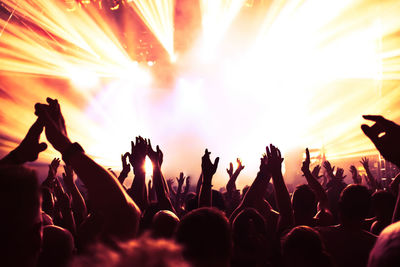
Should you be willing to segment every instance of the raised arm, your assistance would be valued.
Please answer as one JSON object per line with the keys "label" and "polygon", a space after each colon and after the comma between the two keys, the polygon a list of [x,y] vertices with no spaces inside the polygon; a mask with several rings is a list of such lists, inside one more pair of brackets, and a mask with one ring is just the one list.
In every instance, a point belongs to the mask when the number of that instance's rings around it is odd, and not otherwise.
{"label": "raised arm", "polygon": [[156,149],[154,152],[149,139],[147,149],[149,158],[151,159],[153,166],[153,184],[156,193],[158,205],[160,209],[169,210],[176,213],[171,201],[167,184],[161,170],[163,159],[163,154],[158,145],[157,144]]}
{"label": "raised arm", "polygon": [[63,173],[63,178],[64,184],[68,193],[70,194],[72,202],[72,209],[74,216],[75,221],[77,226],[79,226],[84,220],[87,216],[87,208],[84,199],[76,185],[74,179],[74,173],[72,167],[73,166],[67,165],[64,166],[65,173]]}
{"label": "raised arm", "polygon": [[36,104],[36,114],[45,122],[45,131],[47,139],[53,146],[57,150],[61,153],[65,162],[70,164],[87,188],[94,209],[102,214],[105,224],[104,234],[124,239],[130,238],[136,235],[140,214],[140,210],[131,198],[127,195],[117,179],[102,167],[86,155],[84,151],[78,143],[72,143],[68,137],[63,117],[57,100],[47,98],[48,104]]}
{"label": "raised arm", "polygon": [[47,148],[47,143],[39,143],[40,136],[42,132],[44,127],[44,123],[42,119],[38,118],[33,124],[28,131],[26,135],[17,148],[16,148],[0,160],[0,165],[22,164],[29,161],[35,161],[38,157],[39,153],[43,151]]}
{"label": "raised arm", "polygon": [[231,194],[236,191],[236,181],[240,173],[244,168],[246,166],[242,165],[242,161],[238,158],[237,159],[238,168],[234,171],[233,170],[233,163],[230,163],[229,169],[226,169],[227,172],[229,176],[229,180],[226,186],[227,191]]}
{"label": "raised arm", "polygon": [[214,163],[211,162],[210,157],[210,153],[207,148],[202,158],[202,162],[201,166],[202,170],[203,182],[200,189],[199,196],[199,208],[202,207],[212,207],[212,179],[217,169],[219,161],[219,156],[215,159]]}
{"label": "raised arm", "polygon": [[140,137],[136,137],[136,143],[131,142],[131,152],[129,156],[129,160],[133,168],[134,173],[134,177],[131,186],[131,188],[127,191],[129,195],[138,205],[142,211],[147,208],[148,204],[148,199],[145,178],[146,175],[144,166],[145,164],[145,160],[147,152],[147,144],[146,140],[139,136]]}
{"label": "raised arm", "polygon": [[328,199],[325,191],[314,175],[311,173],[309,168],[310,166],[310,154],[308,148],[306,148],[306,158],[303,162],[302,167],[301,169],[306,179],[308,184],[310,187],[314,192],[316,196],[318,201],[319,201],[321,210],[329,209],[328,208]]}
{"label": "raised arm", "polygon": [[71,205],[71,200],[67,193],[65,191],[57,177],[55,180],[54,192],[57,200],[56,205],[59,209],[61,213],[61,221],[59,222],[61,227],[68,229],[75,237],[76,233],[76,226]]}
{"label": "raised arm", "polygon": [[127,160],[129,158],[130,154],[129,152],[124,153],[126,154],[121,155],[122,169],[119,176],[118,175],[118,180],[122,186],[124,182],[126,178],[127,178],[131,168],[131,166]]}
{"label": "raised arm", "polygon": [[279,214],[273,210],[270,204],[264,198],[267,192],[269,183],[271,178],[271,173],[269,168],[267,155],[264,154],[260,161],[260,166],[259,171],[257,175],[252,184],[239,205],[232,213],[229,219],[232,224],[235,218],[243,209],[248,208],[255,208],[264,218],[267,223],[267,228],[268,232],[272,235],[276,235],[277,222],[279,217]]}
{"label": "raised arm", "polygon": [[290,197],[282,175],[282,171],[281,171],[283,159],[280,152],[278,148],[277,148],[271,144],[269,148],[267,146],[266,148],[268,160],[268,163],[270,167],[275,191],[275,195],[280,215],[279,229],[284,229],[293,225],[294,221],[293,211]]}
{"label": "raised arm", "polygon": [[369,160],[367,157],[363,157],[360,162],[364,168],[367,174],[368,183],[370,186],[372,190],[376,190],[380,188],[379,184],[371,172],[369,166]]}

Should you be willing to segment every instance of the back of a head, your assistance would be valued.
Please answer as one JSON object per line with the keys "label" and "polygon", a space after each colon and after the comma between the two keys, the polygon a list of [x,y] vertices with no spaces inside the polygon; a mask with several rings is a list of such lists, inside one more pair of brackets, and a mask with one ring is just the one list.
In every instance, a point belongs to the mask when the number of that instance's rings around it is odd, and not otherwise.
{"label": "back of a head", "polygon": [[253,208],[246,208],[239,213],[232,222],[233,242],[233,249],[232,262],[237,266],[262,266],[267,263],[271,252],[268,246],[268,240],[264,218]]}
{"label": "back of a head", "polygon": [[163,239],[152,239],[146,234],[137,239],[121,243],[116,243],[112,248],[99,243],[92,247],[90,252],[74,258],[74,259],[70,266],[77,267],[105,267],[130,267],[134,266],[147,267],[189,267],[190,265],[183,259],[181,247],[171,240]]}
{"label": "back of a head", "polygon": [[179,222],[179,218],[172,212],[168,210],[164,210],[157,212],[154,216],[152,222],[152,234],[154,238],[172,238],[176,228]]}
{"label": "back of a head", "polygon": [[263,218],[255,209],[251,208],[246,208],[237,215],[233,221],[232,225],[233,239],[235,245],[247,250],[253,251],[259,248],[266,240],[266,227],[265,222]]}
{"label": "back of a head", "polygon": [[351,221],[360,222],[367,217],[370,209],[371,196],[369,191],[365,186],[352,184],[346,187],[342,192],[340,196],[339,203],[339,211],[342,221]]}
{"label": "back of a head", "polygon": [[317,203],[315,194],[308,185],[299,185],[301,186],[297,186],[293,194],[292,199],[293,208],[295,213],[301,214],[304,216],[309,216],[313,217],[316,213],[317,209]]}
{"label": "back of a head", "polygon": [[327,266],[332,266],[329,256],[326,254],[323,243],[320,236],[318,232],[312,228],[307,226],[297,226],[284,236],[282,240],[282,252],[285,262],[287,266],[305,266],[309,267],[316,266],[314,267]]}
{"label": "back of a head", "polygon": [[395,267],[400,266],[400,222],[397,222],[390,225],[383,230],[379,236],[374,246],[369,255],[368,267],[379,267],[383,266],[388,267]]}
{"label": "back of a head", "polygon": [[201,208],[190,212],[183,217],[180,222],[177,229],[176,238],[177,242],[184,246],[184,250],[183,254],[185,258],[197,266],[214,266],[216,265],[223,266],[229,262],[231,247],[231,234],[228,220],[222,212],[213,208]]}
{"label": "back of a head", "polygon": [[[14,264],[22,266],[31,264],[36,261],[40,247],[42,235],[39,186],[35,172],[21,166],[0,166],[0,211],[3,217],[0,221],[0,234],[1,238],[0,247],[0,258],[3,263],[10,260]],[[13,265],[4,264],[8,267]]]}
{"label": "back of a head", "polygon": [[396,200],[394,196],[391,192],[382,190],[381,190],[374,192],[371,198],[371,202],[375,215],[379,218],[377,219],[382,219],[385,217],[391,219],[394,209]]}
{"label": "back of a head", "polygon": [[43,229],[43,238],[42,249],[41,253],[39,257],[39,267],[63,267],[67,265],[73,254],[74,248],[74,240],[72,234],[67,230],[63,228],[54,225],[52,226],[45,226]]}

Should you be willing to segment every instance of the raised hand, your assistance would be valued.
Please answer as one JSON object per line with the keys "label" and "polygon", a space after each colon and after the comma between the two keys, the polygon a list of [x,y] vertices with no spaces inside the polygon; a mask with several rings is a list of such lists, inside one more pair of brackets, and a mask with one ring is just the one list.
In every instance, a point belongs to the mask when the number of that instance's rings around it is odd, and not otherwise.
{"label": "raised hand", "polygon": [[40,136],[43,130],[44,125],[43,121],[38,118],[28,131],[28,132],[17,148],[13,152],[15,157],[18,162],[15,163],[23,163],[29,161],[34,161],[38,158],[38,154],[43,151],[47,148],[47,143],[39,143]]}
{"label": "raised hand", "polygon": [[46,98],[48,104],[43,104],[37,103],[35,106],[35,114],[44,122],[45,128],[46,137],[48,141],[52,144],[55,149],[62,153],[72,144],[68,137],[66,129],[65,124],[64,118],[61,112],[60,106],[57,99]]}
{"label": "raised hand", "polygon": [[344,174],[344,170],[343,168],[339,168],[338,166],[335,176],[336,179],[341,180],[345,179],[346,175],[342,175]]}
{"label": "raised hand", "polygon": [[182,187],[183,184],[186,177],[185,177],[183,172],[180,172],[180,174],[179,179],[177,176],[176,179],[178,183],[178,187]]}
{"label": "raised hand", "polygon": [[145,158],[147,154],[147,141],[140,136],[139,136],[137,137],[136,138],[136,143],[132,141],[131,142],[131,153],[127,155],[128,154],[126,154],[129,158],[130,163],[133,167],[135,174],[139,172],[143,173],[145,172],[144,168]]}
{"label": "raised hand", "polygon": [[48,187],[49,189],[53,189],[55,185],[55,182],[58,166],[59,168],[60,160],[59,158],[54,158],[49,166],[48,175],[46,179],[44,180],[42,185]]}
{"label": "raised hand", "polygon": [[316,165],[313,169],[311,173],[312,173],[312,175],[317,179],[321,179],[319,178],[323,177],[323,175],[319,175],[321,167],[320,165]]}
{"label": "raised hand", "polygon": [[259,171],[258,175],[259,175],[263,178],[270,178],[271,174],[270,169],[268,165],[268,158],[266,154],[264,153],[260,159],[260,164]]}
{"label": "raised hand", "polygon": [[332,167],[329,161],[325,161],[323,164],[324,167],[328,174],[330,178],[334,178],[334,173],[333,175],[335,167],[335,166]]}
{"label": "raised hand", "polygon": [[352,175],[352,179],[355,184],[361,184],[362,180],[361,182],[361,177],[359,176],[357,168],[353,165],[351,165],[349,171],[350,171]]}
{"label": "raised hand", "polygon": [[364,168],[365,170],[369,169],[369,159],[366,157],[362,157],[360,162]]}
{"label": "raised hand", "polygon": [[129,152],[124,153],[126,154],[121,155],[122,169],[122,171],[121,172],[126,175],[130,172],[131,166],[127,160],[129,158],[130,154]]}
{"label": "raised hand", "polygon": [[361,128],[364,133],[374,144],[384,158],[390,161],[400,167],[400,126],[392,121],[388,120],[381,116],[371,115],[364,115],[363,118],[369,120],[376,122],[372,126],[364,125],[366,124],[361,125]]}
{"label": "raised hand", "polygon": [[152,161],[155,166],[157,166],[161,167],[161,166],[163,162],[163,154],[158,145],[156,146],[156,150],[154,151],[152,147],[150,139],[149,139],[147,143],[147,152],[150,159]]}
{"label": "raised hand", "polygon": [[233,176],[233,171],[234,173],[233,168],[233,164],[232,161],[229,165],[229,169],[228,167],[226,170],[230,178]]}
{"label": "raised hand", "polygon": [[58,158],[54,158],[49,166],[48,177],[51,178],[55,178],[57,173],[58,168],[60,164],[60,159]]}
{"label": "raised hand", "polygon": [[204,179],[205,178],[203,182],[204,183],[207,181],[211,182],[212,177],[215,173],[217,169],[219,161],[219,157],[216,158],[213,164],[212,161],[211,163],[210,156],[211,152],[208,151],[206,148],[205,153],[202,158],[202,162],[201,166]]}
{"label": "raised hand", "polygon": [[310,154],[308,148],[306,148],[306,159],[303,161],[301,169],[303,173],[308,172],[309,172],[310,162]]}
{"label": "raised hand", "polygon": [[279,149],[273,145],[271,143],[269,148],[267,145],[266,149],[268,161],[268,164],[273,174],[276,173],[281,172],[282,163],[284,159],[281,157],[281,153]]}

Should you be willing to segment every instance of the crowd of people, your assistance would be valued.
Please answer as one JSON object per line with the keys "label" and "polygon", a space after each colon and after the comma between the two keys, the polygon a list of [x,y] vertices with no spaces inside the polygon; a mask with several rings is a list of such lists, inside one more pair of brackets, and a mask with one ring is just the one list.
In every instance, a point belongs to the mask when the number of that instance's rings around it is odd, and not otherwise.
{"label": "crowd of people", "polygon": [[[278,148],[270,144],[259,160],[259,170],[251,185],[240,191],[235,184],[244,166],[238,158],[236,170],[232,164],[226,169],[229,177],[224,193],[213,189],[213,177],[219,165],[219,158],[211,159],[207,148],[201,160],[201,173],[196,186],[191,186],[191,179],[182,173],[176,179],[165,179],[162,172],[163,154],[159,146],[153,147],[149,139],[138,137],[131,144],[131,151],[121,155],[122,169],[119,175],[102,167],[87,155],[79,143],[70,140],[60,106],[56,99],[47,98],[47,103],[35,105],[36,120],[20,144],[0,160],[0,210],[3,215],[0,225],[1,236],[0,266],[110,266],[114,267],[137,266],[297,266],[357,267],[400,266],[400,195],[400,175],[396,176],[388,186],[382,184],[370,173],[367,157],[360,161],[368,174],[364,182],[355,166],[351,166],[352,184],[344,183],[344,169],[332,166],[327,160],[322,166],[314,166],[311,171],[310,152],[305,148],[305,159],[300,167],[305,180],[290,193],[282,174],[283,158]],[[362,125],[361,129],[386,159],[400,168],[400,126],[380,116],[367,115],[364,119],[375,122],[372,126]],[[40,184],[36,172],[26,167],[24,163],[37,160],[40,153],[47,148],[47,143],[38,143],[42,134],[61,155],[62,161],[56,157],[50,164],[47,178]],[[147,184],[144,164],[147,156],[153,162],[152,179]],[[131,185],[127,189],[124,182],[132,170],[134,175]],[[323,167],[326,175],[319,175]]]}

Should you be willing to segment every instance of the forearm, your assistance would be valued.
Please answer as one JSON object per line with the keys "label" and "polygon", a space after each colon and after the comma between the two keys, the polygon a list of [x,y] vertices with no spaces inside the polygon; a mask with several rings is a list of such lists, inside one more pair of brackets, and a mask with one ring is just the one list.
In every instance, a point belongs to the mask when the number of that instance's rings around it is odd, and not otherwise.
{"label": "forearm", "polygon": [[137,167],[133,169],[135,170],[134,175],[135,173],[132,183],[131,187],[129,191],[129,194],[134,201],[135,201],[142,211],[147,208],[148,204],[148,200],[146,187],[145,176],[145,172],[140,169]]}
{"label": "forearm", "polygon": [[199,208],[202,207],[212,207],[212,187],[211,180],[212,182],[212,177],[203,177],[203,182],[201,185],[199,195],[199,205],[198,203]]}
{"label": "forearm", "polygon": [[280,226],[285,228],[286,227],[291,226],[293,223],[293,211],[289,194],[286,186],[283,179],[282,173],[280,171],[272,174],[273,184],[274,182],[275,195],[280,215]]}
{"label": "forearm", "polygon": [[256,177],[246,194],[243,198],[243,201],[242,201],[245,206],[252,206],[261,199],[263,199],[267,192],[268,184],[271,178],[264,175],[259,172]]}
{"label": "forearm", "polygon": [[84,220],[87,216],[87,208],[83,197],[80,192],[75,183],[71,183],[73,184],[66,184],[67,189],[69,192],[71,196],[72,200],[72,209],[74,214],[75,222],[79,226]]}
{"label": "forearm", "polygon": [[1,159],[0,160],[0,165],[15,165],[24,164],[25,162],[25,161],[21,159],[21,157],[17,154],[19,153],[17,149],[18,148],[16,148]]}
{"label": "forearm", "polygon": [[308,184],[312,190],[313,190],[316,195],[318,201],[319,201],[322,210],[328,208],[328,199],[325,191],[322,186],[318,181],[312,174],[309,170],[307,170],[303,172]]}
{"label": "forearm", "polygon": [[121,184],[122,186],[125,180],[128,176],[129,172],[123,171],[121,171],[119,177],[118,175],[118,180]]}
{"label": "forearm", "polygon": [[153,171],[153,182],[156,193],[158,204],[161,209],[171,210],[175,213],[171,200],[170,200],[168,191],[166,190],[167,186],[165,181],[165,183],[163,182],[164,178],[162,174],[161,170],[159,166],[154,166]]}
{"label": "forearm", "polygon": [[75,221],[72,210],[71,208],[64,208],[66,209],[61,209],[62,219],[62,227],[65,228],[70,231],[73,236],[76,236],[76,226]]}
{"label": "forearm", "polygon": [[70,163],[74,170],[86,186],[90,197],[93,208],[101,212],[109,224],[110,228],[108,229],[111,233],[115,233],[121,237],[127,237],[123,234],[127,235],[134,234],[139,222],[140,210],[127,194],[115,177],[82,152],[76,152],[70,159]]}

